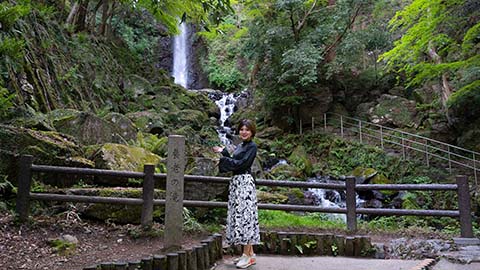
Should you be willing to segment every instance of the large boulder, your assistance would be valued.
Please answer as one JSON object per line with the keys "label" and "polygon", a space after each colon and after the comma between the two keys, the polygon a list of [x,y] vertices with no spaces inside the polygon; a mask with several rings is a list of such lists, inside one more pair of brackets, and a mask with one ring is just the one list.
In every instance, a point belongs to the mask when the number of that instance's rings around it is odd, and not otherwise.
{"label": "large boulder", "polygon": [[152,86],[150,82],[146,79],[140,76],[133,74],[132,74],[128,76],[124,82],[124,93],[134,99],[147,93],[152,92]]}
{"label": "large boulder", "polygon": [[413,127],[418,125],[418,121],[416,118],[417,113],[416,106],[415,102],[401,97],[384,94],[378,100],[378,104],[374,107],[370,109],[369,113],[369,117],[370,121],[377,124],[390,126],[395,127],[403,128],[408,127]]}
{"label": "large boulder", "polygon": [[87,145],[100,144],[114,141],[115,135],[115,128],[111,123],[89,112],[82,112],[69,109],[58,109],[48,114],[48,116],[56,130],[62,133],[70,135],[76,138],[81,143]]}
{"label": "large boulder", "polygon": [[[161,157],[150,152],[142,148],[138,147],[119,144],[107,143],[94,153],[92,159],[95,163],[96,168],[111,170],[142,172],[145,164],[152,164],[156,166],[161,166]],[[96,183],[113,186],[121,186],[136,185],[138,181],[132,181],[126,178],[100,177],[96,177]]]}
{"label": "large boulder", "polygon": [[188,91],[184,90],[171,97],[173,101],[177,106],[180,110],[186,110],[191,109],[200,111],[206,113],[209,117],[218,115],[218,107],[212,100],[208,98],[208,96],[202,93],[193,91]]}
{"label": "large boulder", "polygon": [[31,129],[49,131],[53,131],[55,130],[50,121],[46,115],[40,112],[35,111],[31,106],[25,105],[25,107],[21,106],[15,108],[11,115],[11,119],[4,123],[11,125]]}
{"label": "large boulder", "polygon": [[168,113],[160,113],[153,111],[140,111],[138,112],[128,113],[126,116],[131,120],[140,131],[154,134],[159,135],[164,135],[165,131],[169,124]]}
{"label": "large boulder", "polygon": [[208,125],[209,123],[209,119],[206,113],[202,111],[190,109],[186,109],[181,111],[174,115],[171,115],[172,123],[175,123],[175,126],[180,127],[189,126],[196,130],[200,130],[204,125]]}
{"label": "large boulder", "polygon": [[[94,163],[83,157],[83,152],[73,137],[53,131],[40,131],[4,125],[0,125],[0,161],[0,174],[8,175],[11,182],[16,182],[15,175],[16,162],[18,157],[25,154],[33,155],[35,164],[63,166],[83,167],[92,168]],[[67,177],[50,174],[48,178],[44,178],[45,183],[58,186],[69,186],[79,179],[76,177]]]}
{"label": "large boulder", "polygon": [[137,135],[137,129],[134,123],[126,116],[122,114],[116,113],[110,113],[103,117],[103,119],[112,124],[112,141],[116,143],[124,143],[135,139]]}

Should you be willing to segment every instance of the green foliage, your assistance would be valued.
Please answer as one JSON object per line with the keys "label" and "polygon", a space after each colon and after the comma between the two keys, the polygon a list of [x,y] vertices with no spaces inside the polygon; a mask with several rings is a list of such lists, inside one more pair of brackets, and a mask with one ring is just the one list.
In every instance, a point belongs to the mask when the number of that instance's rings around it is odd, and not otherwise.
{"label": "green foliage", "polygon": [[343,221],[337,220],[331,220],[324,214],[320,214],[316,213],[312,214],[307,214],[302,216],[282,211],[268,210],[259,210],[259,222],[262,227],[269,228],[309,228],[340,229],[345,229],[345,225]]}
{"label": "green foliage", "polygon": [[178,32],[177,26],[180,19],[185,20],[187,16],[191,21],[201,24],[208,25],[210,21],[215,24],[219,23],[225,15],[230,13],[233,11],[230,5],[230,0],[199,0],[201,1],[193,0],[183,1],[169,0],[165,1],[145,0],[139,0],[137,1],[132,1],[130,4],[137,8],[143,8],[152,13],[155,18],[168,28],[169,32],[174,34]]}
{"label": "green foliage", "polygon": [[76,244],[74,243],[69,242],[65,240],[59,239],[54,239],[49,242],[50,246],[58,253],[63,256],[68,256],[73,254],[74,253],[76,248]]}
{"label": "green foliage", "polygon": [[163,137],[159,138],[158,136],[154,134],[146,133],[139,132],[138,134],[137,132],[137,137],[136,141],[131,141],[130,144],[134,146],[140,147],[145,149],[160,156],[165,157],[167,153],[167,149],[168,137]]}
{"label": "green foliage", "polygon": [[5,1],[1,3],[0,4],[0,29],[10,29],[16,22],[18,20],[29,13],[31,8],[29,4],[12,4],[6,1]]}
{"label": "green foliage", "polygon": [[478,9],[468,7],[468,1],[460,0],[447,1],[435,0],[415,0],[397,13],[390,22],[391,31],[402,33],[401,38],[394,42],[394,48],[382,55],[380,59],[386,61],[389,69],[407,75],[406,80],[409,86],[414,86],[431,81],[437,81],[441,76],[448,75],[448,79],[453,83],[453,88],[459,89],[471,84],[475,84],[476,76],[465,76],[480,67],[479,49],[478,45],[480,29],[478,22],[467,19],[479,15]]}
{"label": "green foliage", "polygon": [[279,78],[279,82],[285,82],[292,83],[297,82],[301,86],[307,86],[317,82],[318,76],[317,66],[318,66],[321,60],[323,60],[322,55],[318,53],[318,49],[313,46],[313,44],[307,43],[303,43],[284,52],[283,57],[281,61],[282,73]]}
{"label": "green foliage", "polygon": [[133,54],[140,59],[147,59],[154,56],[155,50],[157,51],[159,30],[156,28],[154,19],[147,13],[138,11],[136,12],[129,13],[123,18],[114,18],[113,22],[116,26],[118,32]]}
{"label": "green foliage", "polygon": [[[18,21],[29,13],[31,8],[29,4],[19,4],[15,5],[8,2],[1,2],[0,7],[0,54],[2,57],[2,61],[0,61],[0,76],[4,78],[8,78],[8,71],[11,69],[17,70],[23,61],[24,55],[25,40],[14,36],[11,32],[14,31],[18,31],[13,27]],[[0,85],[0,90],[2,89]],[[1,78],[0,82],[2,82]]]}
{"label": "green foliage", "polygon": [[215,88],[219,89],[223,89],[227,91],[237,90],[241,89],[241,86],[244,82],[244,76],[238,69],[235,64],[235,59],[231,59],[226,64],[225,62],[221,63],[221,61],[217,55],[213,54],[209,54],[208,63],[206,70],[208,77],[209,81],[213,84]]}
{"label": "green foliage", "polygon": [[247,67],[241,65],[242,62],[245,62],[242,51],[242,40],[248,31],[246,28],[239,28],[235,26],[235,20],[232,16],[228,16],[225,21],[210,31],[199,32],[200,36],[205,37],[208,45],[208,53],[202,61],[202,67],[208,76],[210,82],[217,88],[229,91],[242,89],[246,84],[247,80],[244,74]]}
{"label": "green foliage", "polygon": [[480,22],[474,26],[469,29],[465,34],[462,45],[462,49],[464,54],[468,56],[474,56],[474,54],[479,52],[480,50]]}
{"label": "green foliage", "polygon": [[451,97],[448,102],[449,107],[457,111],[460,111],[464,113],[472,116],[477,115],[480,111],[480,80],[477,80],[464,87],[455,92]]}
{"label": "green foliage", "polygon": [[0,175],[0,194],[3,194],[11,192],[15,194],[17,193],[17,188],[8,180],[8,176],[4,175]]}
{"label": "green foliage", "polygon": [[199,223],[192,214],[192,212],[188,209],[184,207],[183,209],[184,225],[183,223],[185,231],[190,232],[200,231],[203,229],[202,224]]}
{"label": "green foliage", "polygon": [[3,88],[0,85],[0,119],[7,116],[9,113],[9,111],[14,105],[12,101],[15,97],[15,94],[10,94],[7,89]]}
{"label": "green foliage", "polygon": [[23,58],[24,53],[23,50],[25,42],[21,40],[14,38],[6,37],[0,41],[0,55],[3,55],[17,61]]}

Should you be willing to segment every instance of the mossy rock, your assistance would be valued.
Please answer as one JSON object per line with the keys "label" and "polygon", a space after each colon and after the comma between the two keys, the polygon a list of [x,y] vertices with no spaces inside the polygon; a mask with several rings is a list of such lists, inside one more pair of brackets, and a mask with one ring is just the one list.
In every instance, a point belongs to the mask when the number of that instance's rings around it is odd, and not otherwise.
{"label": "mossy rock", "polygon": [[116,113],[110,113],[102,118],[111,124],[113,128],[112,132],[112,142],[119,143],[125,143],[136,138],[137,132],[137,128],[133,122],[126,116],[122,114]]}
{"label": "mossy rock", "polygon": [[151,83],[146,79],[140,76],[133,74],[131,74],[126,78],[124,88],[125,93],[131,98],[136,98],[143,95],[147,93],[152,93],[153,89]]}
{"label": "mossy rock", "polygon": [[[161,157],[146,150],[139,147],[109,143],[104,145],[93,155],[92,160],[94,161],[97,168],[112,170],[131,171],[142,172],[145,164],[152,164],[158,167],[161,162]],[[129,184],[128,179],[120,178],[100,177],[96,179],[97,183],[118,186],[125,186]]]}
{"label": "mossy rock", "polygon": [[19,107],[15,108],[14,113],[12,113],[12,119],[7,122],[9,124],[17,127],[21,127],[31,129],[47,131],[54,131],[55,129],[52,124],[49,118],[44,114],[40,112],[36,112],[32,107],[27,106],[27,108]]}
{"label": "mossy rock", "polygon": [[[195,182],[186,182],[184,190],[185,194],[185,199],[192,200],[208,200],[217,199],[226,200],[228,192],[228,185],[223,184],[209,183],[208,184]],[[218,175],[218,168],[217,163],[214,159],[208,158],[189,158],[185,171],[186,174],[193,175],[216,176]]]}
{"label": "mossy rock", "polygon": [[[392,181],[382,174],[378,174],[374,176],[370,182],[372,184],[393,184],[393,181]],[[397,194],[398,192],[399,191],[391,190],[380,190],[381,193],[387,196],[391,196]]]}
{"label": "mossy rock", "polygon": [[283,164],[281,165],[275,166],[270,172],[266,173],[267,178],[271,179],[280,180],[294,180],[298,179],[303,178],[303,171],[296,167],[288,164]]}
{"label": "mossy rock", "polygon": [[115,141],[114,136],[115,127],[109,122],[89,112],[84,112],[60,109],[49,113],[48,117],[51,119],[53,125],[57,131],[73,136],[81,143],[87,145],[106,143]]}
{"label": "mossy rock", "polygon": [[414,126],[417,122],[416,116],[417,112],[415,102],[401,97],[384,94],[381,97],[378,104],[374,108],[371,113],[370,118],[373,123],[381,124],[384,125],[389,124],[398,127],[410,127]]}
{"label": "mossy rock", "polygon": [[263,191],[258,190],[257,193],[257,198],[258,202],[263,203],[282,204],[284,204],[288,202],[288,196],[284,195],[285,194],[274,193]]}
{"label": "mossy rock", "polygon": [[205,95],[195,91],[191,91],[183,90],[176,93],[176,95],[172,97],[174,104],[181,110],[195,109],[206,113],[208,117],[218,115],[218,108],[216,104]]}
{"label": "mossy rock", "polygon": [[266,139],[274,139],[280,137],[283,132],[280,128],[273,126],[272,127],[268,127],[257,133],[256,137]]}
{"label": "mossy rock", "polygon": [[[356,167],[352,172],[351,174],[357,178],[361,177],[364,180],[368,180],[375,176],[378,173],[376,169],[370,168]],[[362,184],[364,183],[362,182],[361,182]]]}
{"label": "mossy rock", "polygon": [[[2,161],[0,164],[0,174],[9,175],[9,182],[16,183],[16,166],[17,158],[21,155],[33,155],[35,164],[63,166],[84,167],[89,168],[93,167],[93,162],[84,158],[82,150],[73,137],[53,131],[40,131],[3,125],[0,125],[0,156]],[[58,186],[67,186],[75,183],[79,179],[75,177],[67,177],[56,175],[51,175],[47,178],[44,178],[45,183]]]}
{"label": "mossy rock", "polygon": [[139,112],[129,113],[126,115],[135,125],[141,132],[146,132],[159,135],[161,136],[165,134],[165,131],[169,128],[170,122],[168,118],[168,113],[160,113],[153,111],[141,111]]}
{"label": "mossy rock", "polygon": [[174,122],[177,127],[191,126],[193,129],[197,130],[201,130],[203,126],[208,125],[209,125],[209,119],[206,113],[198,110],[188,109],[180,111],[177,114],[173,115],[169,115],[170,119],[173,124]]}
{"label": "mossy rock", "polygon": [[305,176],[311,176],[312,174],[312,168],[313,170],[312,164],[309,158],[305,148],[301,144],[294,149],[292,153],[289,157],[288,159],[294,166],[298,168],[303,172]]}

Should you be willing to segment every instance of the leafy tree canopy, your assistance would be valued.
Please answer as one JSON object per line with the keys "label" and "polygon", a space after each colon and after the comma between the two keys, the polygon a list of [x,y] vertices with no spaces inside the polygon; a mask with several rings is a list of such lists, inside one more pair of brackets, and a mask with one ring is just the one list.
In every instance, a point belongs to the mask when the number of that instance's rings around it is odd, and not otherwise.
{"label": "leafy tree canopy", "polygon": [[452,0],[448,1],[436,0],[415,0],[396,14],[390,22],[391,31],[401,35],[392,49],[382,55],[380,59],[386,61],[388,69],[405,74],[409,86],[419,85],[425,82],[438,80],[442,77],[444,85],[451,83],[454,89],[460,89],[467,86],[478,85],[476,81],[480,79],[477,74],[480,66],[480,58],[478,54],[480,50],[480,26],[479,22],[480,10],[480,2],[472,0]]}

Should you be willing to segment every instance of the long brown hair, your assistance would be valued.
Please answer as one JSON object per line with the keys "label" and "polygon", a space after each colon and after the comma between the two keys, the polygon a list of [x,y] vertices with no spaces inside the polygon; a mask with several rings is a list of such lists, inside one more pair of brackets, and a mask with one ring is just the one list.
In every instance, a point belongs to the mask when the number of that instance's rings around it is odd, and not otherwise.
{"label": "long brown hair", "polygon": [[242,119],[239,123],[237,129],[237,133],[239,133],[240,129],[244,126],[248,128],[251,132],[252,134],[251,138],[252,137],[253,139],[256,133],[256,126],[254,122],[252,120],[248,119]]}

